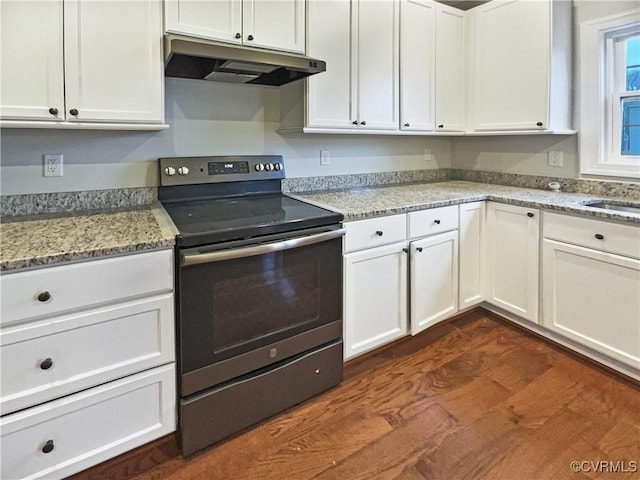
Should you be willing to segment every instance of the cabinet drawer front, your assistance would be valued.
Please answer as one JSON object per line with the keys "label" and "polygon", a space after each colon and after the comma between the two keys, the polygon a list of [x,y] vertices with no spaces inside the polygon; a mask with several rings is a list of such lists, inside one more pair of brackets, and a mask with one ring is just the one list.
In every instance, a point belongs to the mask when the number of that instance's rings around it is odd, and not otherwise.
{"label": "cabinet drawer front", "polygon": [[375,247],[402,241],[406,239],[406,214],[401,214],[392,216],[380,217],[343,223],[347,233],[344,239],[344,251],[347,252],[367,248]]}
{"label": "cabinet drawer front", "polygon": [[1,478],[20,479],[27,477],[31,479],[45,478],[50,480],[63,478],[169,433],[175,430],[175,370],[173,364],[151,370],[113,382],[37,407],[3,417],[0,423],[2,433]]}
{"label": "cabinet drawer front", "polygon": [[158,292],[167,292],[173,289],[173,252],[169,250],[118,257],[4,275],[0,279],[2,288],[1,319],[2,324],[51,315],[75,309]]}
{"label": "cabinet drawer front", "polygon": [[173,309],[173,294],[166,295],[38,322],[34,322],[4,329],[0,332],[1,374],[1,387],[0,410],[2,415],[47,401],[146,369],[167,363],[174,360]]}
{"label": "cabinet drawer front", "polygon": [[597,220],[574,217],[545,212],[543,222],[543,233],[544,237],[607,252],[636,258],[640,258],[640,228],[636,226],[624,225]]}
{"label": "cabinet drawer front", "polygon": [[456,229],[458,228],[458,205],[442,207],[419,211],[409,213],[409,238],[417,238]]}

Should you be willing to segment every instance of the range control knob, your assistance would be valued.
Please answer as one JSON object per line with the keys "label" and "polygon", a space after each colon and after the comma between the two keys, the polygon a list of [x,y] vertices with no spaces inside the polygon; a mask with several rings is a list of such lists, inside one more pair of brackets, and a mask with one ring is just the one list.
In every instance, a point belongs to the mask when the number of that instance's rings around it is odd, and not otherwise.
{"label": "range control knob", "polygon": [[264,170],[264,168],[265,168],[263,164],[261,164],[259,163],[255,165],[255,170],[259,172]]}
{"label": "range control knob", "polygon": [[182,166],[178,168],[178,172],[179,174],[184,176],[189,174],[189,168],[185,166]]}
{"label": "range control knob", "polygon": [[176,170],[174,167],[170,166],[169,166],[164,169],[164,171],[165,175],[169,176],[173,176],[176,174]]}
{"label": "range control knob", "polygon": [[276,163],[273,165],[274,169],[274,170],[279,171],[282,169],[282,164],[280,163]]}
{"label": "range control knob", "polygon": [[272,171],[274,167],[273,164],[269,163],[266,163],[264,166],[265,170],[268,171]]}

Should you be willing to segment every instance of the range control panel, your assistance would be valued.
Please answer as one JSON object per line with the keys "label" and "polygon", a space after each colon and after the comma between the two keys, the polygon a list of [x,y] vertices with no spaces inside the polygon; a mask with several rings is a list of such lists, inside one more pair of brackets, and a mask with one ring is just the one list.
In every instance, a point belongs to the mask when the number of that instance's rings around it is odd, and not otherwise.
{"label": "range control panel", "polygon": [[163,158],[159,159],[159,177],[161,186],[167,186],[212,183],[257,180],[281,179],[285,178],[283,156],[272,155],[270,156],[221,156],[199,157],[185,157]]}

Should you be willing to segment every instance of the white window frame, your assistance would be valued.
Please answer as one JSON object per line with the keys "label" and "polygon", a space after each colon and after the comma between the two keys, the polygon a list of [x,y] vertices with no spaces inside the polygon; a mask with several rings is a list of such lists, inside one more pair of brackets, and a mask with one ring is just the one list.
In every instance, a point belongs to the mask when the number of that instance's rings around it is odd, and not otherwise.
{"label": "white window frame", "polygon": [[[582,23],[580,27],[580,167],[581,174],[640,178],[640,156],[623,156],[619,153],[621,133],[620,116],[620,101],[622,97],[640,95],[640,92],[632,94],[620,93],[626,89],[622,82],[620,67],[624,64],[621,48],[616,48],[616,39],[631,35],[639,31],[640,8]],[[613,64],[619,67],[618,72],[614,71]]]}

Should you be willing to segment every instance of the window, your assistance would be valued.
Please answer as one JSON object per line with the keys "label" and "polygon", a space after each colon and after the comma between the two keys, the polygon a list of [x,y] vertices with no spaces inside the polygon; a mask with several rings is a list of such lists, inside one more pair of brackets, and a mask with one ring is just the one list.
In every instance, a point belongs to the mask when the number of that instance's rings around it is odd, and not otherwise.
{"label": "window", "polygon": [[580,84],[581,88],[580,115],[580,143],[581,173],[586,174],[633,177],[640,178],[640,9],[584,23],[581,27],[580,47],[581,59]]}

